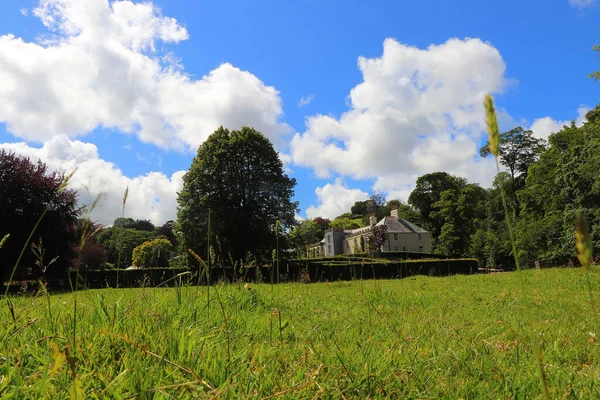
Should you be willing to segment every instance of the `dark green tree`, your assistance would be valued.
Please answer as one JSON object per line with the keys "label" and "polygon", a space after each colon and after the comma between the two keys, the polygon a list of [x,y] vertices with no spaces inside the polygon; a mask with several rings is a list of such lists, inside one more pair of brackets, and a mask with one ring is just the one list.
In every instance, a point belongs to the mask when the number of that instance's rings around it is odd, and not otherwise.
{"label": "dark green tree", "polygon": [[145,242],[153,240],[155,236],[154,232],[129,228],[111,227],[100,232],[97,237],[98,242],[103,245],[106,250],[107,260],[117,268],[125,268],[131,266],[133,252],[135,248]]}
{"label": "dark green tree", "polygon": [[155,233],[157,237],[162,236],[166,238],[172,244],[173,248],[176,248],[177,244],[176,236],[174,231],[175,227],[175,222],[172,220],[170,220],[161,226],[155,228]]}
{"label": "dark green tree", "polygon": [[420,215],[422,223],[422,227],[426,229],[431,233],[434,243],[441,233],[442,228],[445,222],[444,216],[440,214],[433,214],[436,210],[434,205],[442,198],[442,193],[448,190],[458,190],[467,185],[466,179],[443,172],[435,172],[420,176],[417,180],[415,189],[411,193],[408,201]]}
{"label": "dark green tree", "polygon": [[305,248],[309,245],[318,242],[321,231],[319,227],[314,221],[308,219],[307,218],[293,228],[289,235],[289,244],[302,256],[306,256]]}
{"label": "dark green tree", "polygon": [[440,198],[433,206],[434,210],[431,214],[431,218],[444,220],[444,222],[439,235],[436,239],[435,246],[435,251],[444,254],[458,257],[468,255],[470,248],[471,238],[473,234],[484,220],[486,216],[485,209],[485,203],[487,195],[486,191],[477,184],[468,184],[458,189],[449,189],[441,193]]}
{"label": "dark green tree", "polygon": [[135,220],[131,218],[120,217],[115,219],[113,223],[113,227],[121,228],[132,229],[147,231],[151,231],[155,229],[155,227],[150,220],[138,220],[140,219]]}
{"label": "dark green tree", "polygon": [[318,226],[319,230],[318,238],[317,238],[320,242],[324,237],[325,231],[330,228],[331,221],[329,219],[320,217],[313,218],[313,222]]}
{"label": "dark green tree", "polygon": [[191,249],[201,256],[207,254],[207,235],[209,231],[209,209],[210,221],[211,243],[219,242],[215,249],[220,259],[228,260],[230,255],[234,260],[240,260],[249,252],[265,260],[269,260],[272,249],[276,248],[275,224],[278,219],[284,232],[288,230],[296,223],[294,218],[298,203],[291,200],[294,193],[295,179],[288,177],[283,171],[283,165],[271,143],[264,135],[249,127],[231,131],[220,127],[200,146],[184,179],[183,189],[179,192],[177,223],[183,242],[184,249]]}
{"label": "dark green tree", "polygon": [[358,201],[354,203],[354,204],[351,208],[351,213],[358,216],[358,215],[362,216],[367,214],[368,213],[367,208],[367,201]]}
{"label": "dark green tree", "polygon": [[[500,134],[500,161],[508,170],[513,180],[519,175],[523,183],[526,179],[528,169],[539,157],[541,153],[545,150],[545,141],[535,138],[531,130],[525,130],[521,127],[517,127],[507,132]],[[489,143],[486,143],[480,150],[480,156],[484,158],[490,155]]]}
{"label": "dark green tree", "polygon": [[522,210],[520,220],[517,226],[517,245],[526,266],[532,266],[536,260],[546,265],[564,265],[575,258],[574,234],[573,236],[575,211],[583,211],[587,216],[594,245],[597,251],[600,241],[600,163],[600,105],[586,114],[587,121],[583,126],[577,127],[574,122],[549,137],[549,149],[543,153],[538,161],[530,167],[525,188],[517,193]]}

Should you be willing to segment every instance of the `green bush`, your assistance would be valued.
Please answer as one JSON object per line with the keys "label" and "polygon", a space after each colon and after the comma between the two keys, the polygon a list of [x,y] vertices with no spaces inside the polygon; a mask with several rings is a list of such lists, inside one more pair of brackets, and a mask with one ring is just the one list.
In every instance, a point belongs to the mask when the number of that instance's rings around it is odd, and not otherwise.
{"label": "green bush", "polygon": [[132,261],[133,266],[146,268],[151,267],[167,267],[169,256],[172,246],[168,239],[159,238],[151,241],[147,241],[136,247],[133,252]]}

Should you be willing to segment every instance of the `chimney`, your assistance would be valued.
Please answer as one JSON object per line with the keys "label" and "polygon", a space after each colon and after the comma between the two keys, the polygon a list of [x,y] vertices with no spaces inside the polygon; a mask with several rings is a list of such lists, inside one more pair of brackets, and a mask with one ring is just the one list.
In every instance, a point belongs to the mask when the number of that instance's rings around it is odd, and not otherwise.
{"label": "chimney", "polygon": [[399,218],[398,209],[398,207],[393,205],[390,214],[391,216],[396,218],[397,219]]}
{"label": "chimney", "polygon": [[369,222],[371,227],[375,225],[377,223],[377,219],[375,215],[371,215],[369,218]]}

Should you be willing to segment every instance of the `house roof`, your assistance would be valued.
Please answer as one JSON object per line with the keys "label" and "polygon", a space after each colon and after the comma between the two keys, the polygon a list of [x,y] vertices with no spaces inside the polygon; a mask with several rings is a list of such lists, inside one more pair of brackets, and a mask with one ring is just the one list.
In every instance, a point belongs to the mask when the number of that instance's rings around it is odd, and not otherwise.
{"label": "house roof", "polygon": [[379,221],[375,226],[381,226],[386,225],[389,233],[427,233],[429,232],[420,227],[404,219],[400,218],[396,218],[392,216],[386,216]]}

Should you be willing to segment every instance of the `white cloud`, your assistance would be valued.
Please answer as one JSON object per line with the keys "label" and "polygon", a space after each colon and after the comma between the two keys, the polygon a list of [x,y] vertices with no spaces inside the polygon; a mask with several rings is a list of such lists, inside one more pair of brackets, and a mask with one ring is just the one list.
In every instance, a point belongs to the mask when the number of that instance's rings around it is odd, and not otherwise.
{"label": "white cloud", "polygon": [[37,43],[27,42],[9,33],[0,37],[0,121],[4,122],[11,133],[26,140],[42,142],[58,134],[64,134],[71,138],[84,135],[98,127],[115,128],[123,132],[136,134],[142,141],[166,148],[185,149],[198,147],[220,124],[235,130],[245,124],[251,125],[277,143],[291,129],[282,121],[282,101],[276,89],[266,85],[252,74],[225,63],[199,79],[186,74],[180,61],[165,50],[164,44],[178,43],[189,38],[188,30],[175,19],[163,16],[158,8],[151,3],[135,3],[128,1],[86,0],[41,0],[32,13],[50,30]]}
{"label": "white cloud", "polygon": [[29,10],[26,8],[22,8],[21,7],[20,12],[23,16],[28,16],[29,14]]}
{"label": "white cloud", "polygon": [[350,212],[350,208],[357,201],[362,201],[368,199],[368,194],[360,189],[348,189],[344,184],[341,178],[337,178],[333,184],[328,183],[322,187],[318,187],[315,191],[319,204],[316,206],[311,206],[305,211],[308,218],[322,217],[332,219],[343,213]]}
{"label": "white cloud", "polygon": [[[548,116],[536,119],[535,119],[529,129],[532,130],[535,137],[547,140],[550,134],[558,132],[562,130],[563,126],[569,126],[571,123],[571,121],[563,121],[555,120]],[[585,115],[591,109],[583,104],[577,109],[578,115],[575,119],[576,126],[581,126],[585,121]]]}
{"label": "white cloud", "polygon": [[297,104],[297,105],[299,108],[307,105],[311,103],[315,98],[315,94],[310,94],[310,95],[303,97],[301,97]]}
{"label": "white cloud", "polygon": [[580,10],[591,6],[595,4],[597,0],[568,0],[569,5],[573,8],[578,9]]}
{"label": "white cloud", "polygon": [[155,224],[162,224],[168,220],[175,219],[177,191],[182,189],[184,171],[175,172],[170,178],[159,172],[152,172],[132,178],[125,176],[119,168],[113,164],[99,158],[97,148],[94,144],[71,140],[63,135],[58,135],[49,140],[40,148],[35,148],[23,143],[8,143],[0,144],[1,148],[29,157],[34,162],[40,159],[47,164],[50,170],[61,170],[69,172],[78,167],[69,185],[79,193],[79,202],[82,206],[91,204],[98,195],[103,197],[91,216],[103,224],[112,224],[115,218],[121,216],[122,202],[124,190],[129,186],[129,194],[125,212],[125,216],[137,219],[149,219]]}
{"label": "white cloud", "polygon": [[485,94],[502,92],[509,83],[505,78],[505,64],[498,50],[491,45],[478,39],[450,39],[445,43],[422,49],[408,46],[387,38],[383,46],[383,56],[372,59],[359,56],[358,65],[364,80],[350,91],[349,102],[351,108],[338,119],[325,115],[318,115],[308,118],[305,133],[296,133],[291,143],[291,154],[295,164],[313,168],[319,177],[328,177],[335,174],[361,179],[376,178],[374,189],[390,193],[401,191],[406,192],[420,175],[438,170],[460,174],[472,181],[487,185],[491,183],[495,173],[494,162],[479,159],[478,146],[484,135],[484,116],[482,101]]}

